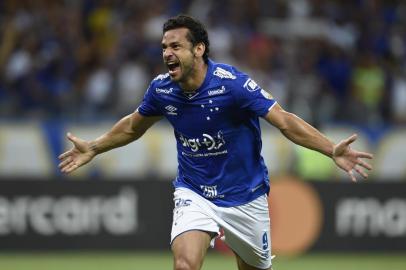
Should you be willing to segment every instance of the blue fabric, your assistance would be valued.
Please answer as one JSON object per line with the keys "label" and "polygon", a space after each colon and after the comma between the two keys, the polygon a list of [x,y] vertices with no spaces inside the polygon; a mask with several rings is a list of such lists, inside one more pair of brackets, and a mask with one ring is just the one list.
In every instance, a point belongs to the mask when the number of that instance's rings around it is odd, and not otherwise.
{"label": "blue fabric", "polygon": [[176,82],[172,82],[168,74],[163,74],[156,77],[151,83],[138,110],[143,116],[165,116],[173,126],[177,143],[178,161],[178,175],[174,182],[174,187],[187,187],[220,206],[231,206],[240,205],[251,201],[269,191],[269,185],[268,172],[260,153],[262,145],[259,117],[264,116],[276,102],[272,97],[245,74],[230,66],[209,61],[206,77],[200,88],[194,94],[186,95]]}

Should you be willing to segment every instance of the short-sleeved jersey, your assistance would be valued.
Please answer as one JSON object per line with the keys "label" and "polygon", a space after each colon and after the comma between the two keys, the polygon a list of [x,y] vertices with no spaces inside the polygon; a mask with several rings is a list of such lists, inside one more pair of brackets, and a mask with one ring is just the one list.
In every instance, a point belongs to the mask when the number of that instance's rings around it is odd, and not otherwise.
{"label": "short-sleeved jersey", "polygon": [[169,74],[158,75],[151,83],[138,110],[143,116],[165,116],[173,127],[177,143],[178,174],[173,183],[175,187],[187,187],[219,206],[235,206],[249,202],[269,191],[269,183],[268,172],[261,154],[262,144],[259,117],[265,116],[275,103],[275,100],[252,79],[232,66],[213,62],[209,59],[207,72],[204,82],[194,94],[188,94],[183,91],[176,82],[171,81]]}

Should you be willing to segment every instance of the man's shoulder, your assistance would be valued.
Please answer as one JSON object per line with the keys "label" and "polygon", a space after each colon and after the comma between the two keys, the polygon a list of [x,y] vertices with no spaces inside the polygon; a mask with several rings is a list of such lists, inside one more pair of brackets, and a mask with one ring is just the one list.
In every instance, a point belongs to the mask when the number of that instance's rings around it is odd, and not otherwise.
{"label": "man's shoulder", "polygon": [[169,72],[164,74],[160,74],[153,78],[146,92],[147,97],[148,96],[153,96],[155,97],[160,94],[168,94],[172,93],[173,89],[172,81],[171,80],[169,76]]}
{"label": "man's shoulder", "polygon": [[229,64],[221,63],[214,63],[213,61],[213,77],[219,80],[224,81],[224,80],[228,81],[232,83],[237,82],[247,75],[246,74],[237,69],[235,66]]}
{"label": "man's shoulder", "polygon": [[163,85],[172,83],[170,78],[169,73],[162,73],[164,74],[159,74],[154,78],[152,79],[151,84],[158,85]]}
{"label": "man's shoulder", "polygon": [[160,88],[164,88],[171,87],[173,83],[171,79],[170,78],[169,73],[163,73],[165,74],[160,74],[153,78],[150,84],[150,89],[155,88],[153,89]]}
{"label": "man's shoulder", "polygon": [[247,79],[247,75],[239,70],[234,66],[228,64],[220,63],[215,63],[213,64],[212,73],[212,84],[215,85],[221,85],[231,90],[237,89],[243,87],[244,84]]}

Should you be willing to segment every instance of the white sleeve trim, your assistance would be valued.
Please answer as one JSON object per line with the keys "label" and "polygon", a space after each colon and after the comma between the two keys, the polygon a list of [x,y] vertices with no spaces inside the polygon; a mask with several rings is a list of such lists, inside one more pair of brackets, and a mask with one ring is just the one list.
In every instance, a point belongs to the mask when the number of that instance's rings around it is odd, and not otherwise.
{"label": "white sleeve trim", "polygon": [[272,104],[268,109],[268,113],[277,103],[277,101],[275,101],[274,104]]}

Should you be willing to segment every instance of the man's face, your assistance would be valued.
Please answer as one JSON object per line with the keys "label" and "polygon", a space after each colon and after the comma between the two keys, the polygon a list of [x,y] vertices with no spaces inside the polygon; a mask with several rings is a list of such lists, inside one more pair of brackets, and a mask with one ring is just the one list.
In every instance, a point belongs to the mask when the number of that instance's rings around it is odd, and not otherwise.
{"label": "man's face", "polygon": [[179,28],[177,29],[169,30],[164,33],[162,40],[163,58],[164,62],[168,68],[171,80],[178,82],[186,81],[186,80],[193,70],[196,57],[193,45],[187,38],[188,30],[187,28]]}

